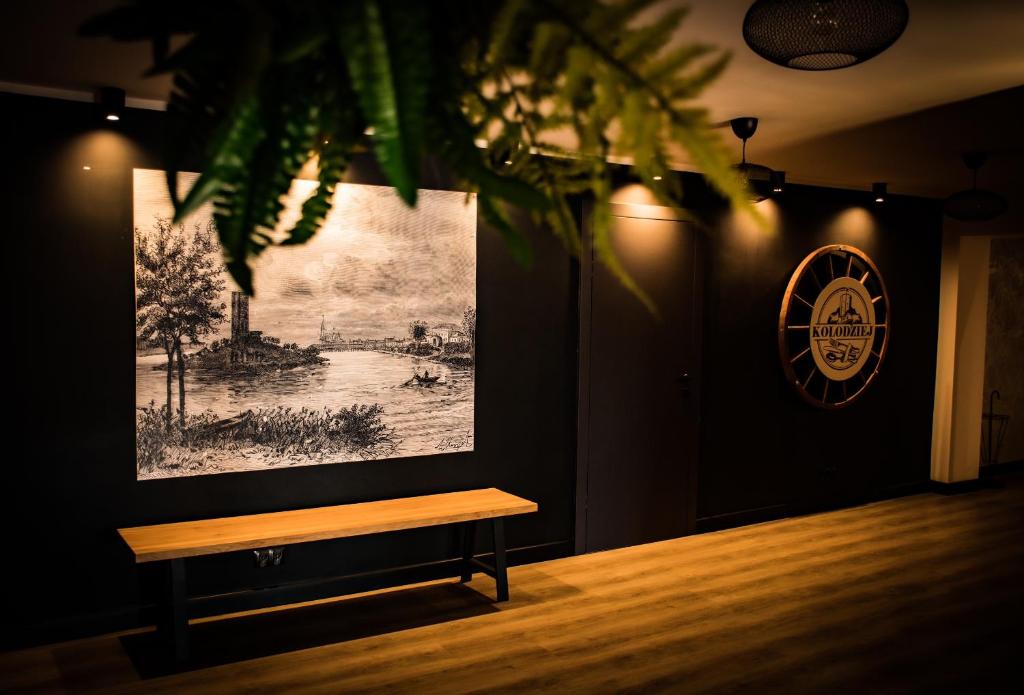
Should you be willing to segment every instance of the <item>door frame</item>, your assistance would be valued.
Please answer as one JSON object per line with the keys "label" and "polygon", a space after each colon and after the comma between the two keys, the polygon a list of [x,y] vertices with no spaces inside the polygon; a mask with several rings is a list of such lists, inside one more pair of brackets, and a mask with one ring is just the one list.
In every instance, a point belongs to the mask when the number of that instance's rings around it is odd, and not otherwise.
{"label": "door frame", "polygon": [[[591,230],[593,201],[585,201],[582,212],[579,293],[579,350],[577,382],[577,428],[574,545],[576,555],[587,553],[588,496],[590,465],[590,380],[593,271],[595,263]],[[688,470],[685,500],[687,534],[695,532],[698,475],[702,436],[703,402],[702,396],[703,360],[703,329],[705,317],[706,239],[699,226],[687,211],[660,205],[612,202],[610,206],[612,217],[671,221],[685,224],[693,235],[694,264],[692,285],[693,309],[691,313],[692,356],[696,369],[691,380],[690,391],[694,406],[696,437],[694,444],[695,458]]]}

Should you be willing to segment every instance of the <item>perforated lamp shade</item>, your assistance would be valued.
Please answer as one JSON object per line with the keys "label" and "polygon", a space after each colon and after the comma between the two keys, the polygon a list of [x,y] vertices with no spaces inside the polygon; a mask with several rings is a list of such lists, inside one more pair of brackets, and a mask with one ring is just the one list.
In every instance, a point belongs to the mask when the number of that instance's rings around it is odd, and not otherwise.
{"label": "perforated lamp shade", "polygon": [[852,66],[874,57],[892,45],[903,34],[910,13],[904,0],[758,0],[749,8],[743,23],[744,39],[753,51],[764,58],[781,66],[803,70],[830,70]]}
{"label": "perforated lamp shade", "polygon": [[947,215],[958,220],[972,222],[989,221],[1005,213],[1008,208],[1007,200],[995,192],[977,188],[978,171],[984,164],[988,157],[987,153],[975,151],[964,153],[963,158],[964,162],[973,173],[973,184],[972,188],[952,194],[944,201],[944,210]]}
{"label": "perforated lamp shade", "polygon": [[954,193],[944,201],[944,212],[954,219],[972,222],[989,221],[1005,213],[1008,207],[1006,199],[996,193],[986,190],[974,188]]}

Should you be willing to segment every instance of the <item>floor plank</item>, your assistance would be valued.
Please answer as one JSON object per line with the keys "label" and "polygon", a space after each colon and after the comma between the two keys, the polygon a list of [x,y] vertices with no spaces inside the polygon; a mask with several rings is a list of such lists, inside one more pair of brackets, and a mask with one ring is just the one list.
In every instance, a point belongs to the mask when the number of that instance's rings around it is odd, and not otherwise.
{"label": "floor plank", "polygon": [[1009,476],[992,488],[955,496],[926,494],[848,509],[510,569],[512,601],[494,605],[480,596],[493,594],[493,582],[482,576],[468,587],[442,582],[198,621],[192,627],[196,663],[188,671],[172,673],[146,668],[147,630],[0,654],[0,690],[28,692],[236,692],[256,690],[309,693],[374,692],[733,692],[1024,692],[1024,541],[1024,476]]}

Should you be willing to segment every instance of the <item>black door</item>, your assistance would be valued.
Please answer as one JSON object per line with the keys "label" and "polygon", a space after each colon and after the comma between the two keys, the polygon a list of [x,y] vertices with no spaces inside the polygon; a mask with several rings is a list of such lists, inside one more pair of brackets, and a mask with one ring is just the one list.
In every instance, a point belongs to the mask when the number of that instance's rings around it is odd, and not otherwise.
{"label": "black door", "polygon": [[592,249],[586,249],[581,267],[580,435],[577,506],[577,552],[589,552],[677,537],[693,530],[697,471],[700,300],[696,234],[690,225],[675,218],[670,209],[645,205],[613,205],[612,242],[622,264],[656,304],[657,314],[648,311],[605,266],[594,261]]}

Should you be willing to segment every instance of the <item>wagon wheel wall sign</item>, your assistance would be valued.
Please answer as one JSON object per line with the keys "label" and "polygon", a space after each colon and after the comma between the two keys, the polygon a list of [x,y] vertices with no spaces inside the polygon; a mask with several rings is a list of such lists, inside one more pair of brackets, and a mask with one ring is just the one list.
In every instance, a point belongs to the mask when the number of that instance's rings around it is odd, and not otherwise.
{"label": "wagon wheel wall sign", "polygon": [[878,269],[869,257],[858,249],[845,245],[828,245],[815,250],[802,261],[791,278],[783,299],[778,326],[778,345],[787,380],[808,403],[826,409],[837,409],[850,404],[862,394],[876,377],[886,353],[890,336],[890,311],[888,294]]}

